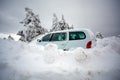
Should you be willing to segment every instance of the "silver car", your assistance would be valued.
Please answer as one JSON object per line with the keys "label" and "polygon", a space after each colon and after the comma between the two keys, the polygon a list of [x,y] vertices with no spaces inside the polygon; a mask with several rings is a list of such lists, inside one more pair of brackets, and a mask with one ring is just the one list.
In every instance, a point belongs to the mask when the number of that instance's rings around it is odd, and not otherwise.
{"label": "silver car", "polygon": [[95,41],[95,37],[92,31],[88,29],[80,29],[78,30],[66,30],[53,32],[45,34],[42,38],[37,40],[37,43],[44,46],[45,45],[51,42],[51,43],[56,44],[57,44],[59,49],[67,50],[72,49],[79,47],[86,48],[92,48]]}

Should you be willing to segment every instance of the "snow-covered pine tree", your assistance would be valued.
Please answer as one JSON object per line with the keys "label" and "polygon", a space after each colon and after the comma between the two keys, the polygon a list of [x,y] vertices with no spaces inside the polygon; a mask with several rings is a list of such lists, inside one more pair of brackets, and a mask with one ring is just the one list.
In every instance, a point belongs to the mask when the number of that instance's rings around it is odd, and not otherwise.
{"label": "snow-covered pine tree", "polygon": [[73,29],[73,25],[72,27],[69,27],[68,22],[67,24],[64,18],[64,15],[62,15],[62,17],[61,21],[58,21],[58,19],[56,15],[57,14],[53,14],[53,20],[52,29],[50,30],[51,32],[54,31],[58,31],[62,30]]}
{"label": "snow-covered pine tree", "polygon": [[64,18],[64,15],[62,15],[62,18],[60,22],[59,20],[58,29],[58,30],[62,30],[73,29],[73,25],[71,28],[68,24],[68,22],[67,24]]}
{"label": "snow-covered pine tree", "polygon": [[8,37],[8,40],[14,40],[14,39],[10,34]]}
{"label": "snow-covered pine tree", "polygon": [[28,42],[32,41],[33,38],[41,34],[43,34],[47,32],[47,29],[43,28],[41,25],[41,23],[38,15],[35,15],[32,10],[33,9],[27,8],[25,8],[26,14],[26,16],[24,20],[19,23],[23,24],[25,26],[25,30],[19,31],[17,34],[21,36],[20,40],[23,41]]}
{"label": "snow-covered pine tree", "polygon": [[18,31],[17,35],[20,35],[21,36],[19,40],[26,42],[24,41],[26,41],[25,38],[25,31],[23,30],[19,31]]}
{"label": "snow-covered pine tree", "polygon": [[58,19],[55,13],[53,14],[52,25],[52,29],[50,29],[50,32],[58,30],[57,29],[58,23]]}
{"label": "snow-covered pine tree", "polygon": [[102,33],[101,32],[97,32],[96,34],[96,38],[101,39],[105,38],[104,37]]}

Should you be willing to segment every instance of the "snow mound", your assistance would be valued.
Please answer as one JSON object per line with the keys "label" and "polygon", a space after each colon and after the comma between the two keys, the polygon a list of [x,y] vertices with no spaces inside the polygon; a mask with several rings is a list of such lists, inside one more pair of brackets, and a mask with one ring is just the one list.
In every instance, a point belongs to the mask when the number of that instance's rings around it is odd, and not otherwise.
{"label": "snow mound", "polygon": [[78,49],[74,50],[75,58],[75,60],[79,62],[84,61],[87,59],[87,55],[85,50],[82,48],[76,48]]}
{"label": "snow mound", "polygon": [[118,37],[110,37],[102,39],[101,39],[97,41],[97,44],[95,48],[89,49],[77,48],[71,51],[64,51],[60,49],[58,49],[57,45],[51,43],[47,45],[44,48],[43,46],[32,43],[28,44],[29,43],[18,42],[17,40],[17,42],[10,40],[4,40],[0,39],[0,80],[51,80],[49,79],[54,80],[120,80],[120,38]]}
{"label": "snow mound", "polygon": [[0,33],[0,38],[2,39],[6,38],[7,40],[9,35],[12,37],[13,37],[14,40],[17,41],[19,40],[20,36],[12,33],[10,34],[8,34]]}

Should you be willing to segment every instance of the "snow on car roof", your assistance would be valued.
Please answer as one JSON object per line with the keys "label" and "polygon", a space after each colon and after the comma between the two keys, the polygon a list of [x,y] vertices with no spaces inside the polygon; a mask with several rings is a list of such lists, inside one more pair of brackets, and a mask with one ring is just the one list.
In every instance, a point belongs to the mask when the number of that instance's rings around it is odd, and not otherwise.
{"label": "snow on car roof", "polygon": [[59,31],[49,32],[50,33],[54,33],[63,32],[76,31],[86,31],[90,33],[93,32],[89,29],[85,28],[80,28],[78,29],[72,29]]}

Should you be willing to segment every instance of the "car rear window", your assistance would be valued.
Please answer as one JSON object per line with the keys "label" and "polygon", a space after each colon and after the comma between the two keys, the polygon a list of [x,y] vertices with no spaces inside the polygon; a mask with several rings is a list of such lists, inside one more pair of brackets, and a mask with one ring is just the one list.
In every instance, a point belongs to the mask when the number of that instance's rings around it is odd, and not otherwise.
{"label": "car rear window", "polygon": [[62,41],[66,40],[66,33],[53,33],[51,40],[52,41]]}
{"label": "car rear window", "polygon": [[69,40],[82,40],[86,38],[86,36],[84,32],[76,31],[74,32],[69,32]]}

